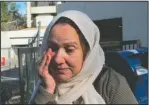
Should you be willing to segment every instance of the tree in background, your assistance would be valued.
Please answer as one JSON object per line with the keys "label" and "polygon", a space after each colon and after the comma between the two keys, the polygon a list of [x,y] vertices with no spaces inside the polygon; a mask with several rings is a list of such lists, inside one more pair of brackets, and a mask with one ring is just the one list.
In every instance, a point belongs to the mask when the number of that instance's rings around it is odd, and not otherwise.
{"label": "tree in background", "polygon": [[10,20],[11,20],[10,14],[8,10],[8,2],[1,2],[1,30],[4,30],[5,28],[5,24]]}
{"label": "tree in background", "polygon": [[26,28],[26,16],[22,16],[18,11],[17,7],[16,6],[16,2],[1,2],[1,30],[4,31],[18,30],[24,28]]}

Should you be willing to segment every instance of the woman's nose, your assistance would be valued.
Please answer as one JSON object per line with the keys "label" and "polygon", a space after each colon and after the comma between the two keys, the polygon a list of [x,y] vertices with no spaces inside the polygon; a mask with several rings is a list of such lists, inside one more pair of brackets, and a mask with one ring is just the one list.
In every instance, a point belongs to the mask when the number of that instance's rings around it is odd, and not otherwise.
{"label": "woman's nose", "polygon": [[65,56],[63,49],[59,49],[55,54],[54,60],[56,64],[61,64],[65,63],[64,55]]}

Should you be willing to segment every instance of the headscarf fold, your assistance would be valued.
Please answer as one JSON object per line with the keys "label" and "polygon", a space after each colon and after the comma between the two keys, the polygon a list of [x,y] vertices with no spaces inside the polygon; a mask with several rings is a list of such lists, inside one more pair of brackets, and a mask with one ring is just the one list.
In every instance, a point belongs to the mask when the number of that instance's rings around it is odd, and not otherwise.
{"label": "headscarf fold", "polygon": [[82,97],[83,100],[82,100],[84,104],[105,104],[105,102],[101,96],[95,89],[93,85],[93,83],[101,71],[105,62],[104,52],[103,51],[99,44],[100,36],[99,29],[87,15],[79,11],[73,10],[68,10],[57,15],[52,21],[47,28],[45,33],[42,45],[40,51],[40,55],[42,56],[44,51],[47,49],[47,41],[51,28],[58,19],[62,17],[66,17],[73,21],[78,27],[83,34],[89,46],[89,50],[85,59],[81,70],[76,76],[71,78],[67,83],[61,83],[57,85],[58,96],[57,96],[55,100],[57,103],[58,104],[71,104],[75,101],[80,97]]}

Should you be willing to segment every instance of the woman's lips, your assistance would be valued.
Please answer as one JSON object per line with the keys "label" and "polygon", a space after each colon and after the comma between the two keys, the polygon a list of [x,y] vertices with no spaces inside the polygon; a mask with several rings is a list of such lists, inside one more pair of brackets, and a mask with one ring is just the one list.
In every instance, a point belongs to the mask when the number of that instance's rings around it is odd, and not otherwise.
{"label": "woman's lips", "polygon": [[60,70],[65,70],[69,68],[57,68],[58,72]]}
{"label": "woman's lips", "polygon": [[58,68],[55,70],[59,73],[63,73],[69,69],[67,68]]}

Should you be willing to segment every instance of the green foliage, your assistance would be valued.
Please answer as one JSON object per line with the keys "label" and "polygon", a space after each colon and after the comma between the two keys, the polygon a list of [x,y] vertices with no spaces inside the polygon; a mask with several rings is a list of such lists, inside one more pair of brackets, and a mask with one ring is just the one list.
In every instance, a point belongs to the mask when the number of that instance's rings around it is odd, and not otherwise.
{"label": "green foliage", "polygon": [[10,19],[11,21],[11,17],[9,16],[10,14],[8,10],[8,2],[1,2],[1,30],[4,30],[5,29],[5,25]]}
{"label": "green foliage", "polygon": [[10,19],[9,15],[8,6],[8,2],[1,2],[1,22],[6,22]]}
{"label": "green foliage", "polygon": [[16,6],[16,2],[1,2],[1,29],[2,31],[17,30],[24,27],[25,29],[26,25],[26,16],[22,16],[18,11],[17,7]]}

